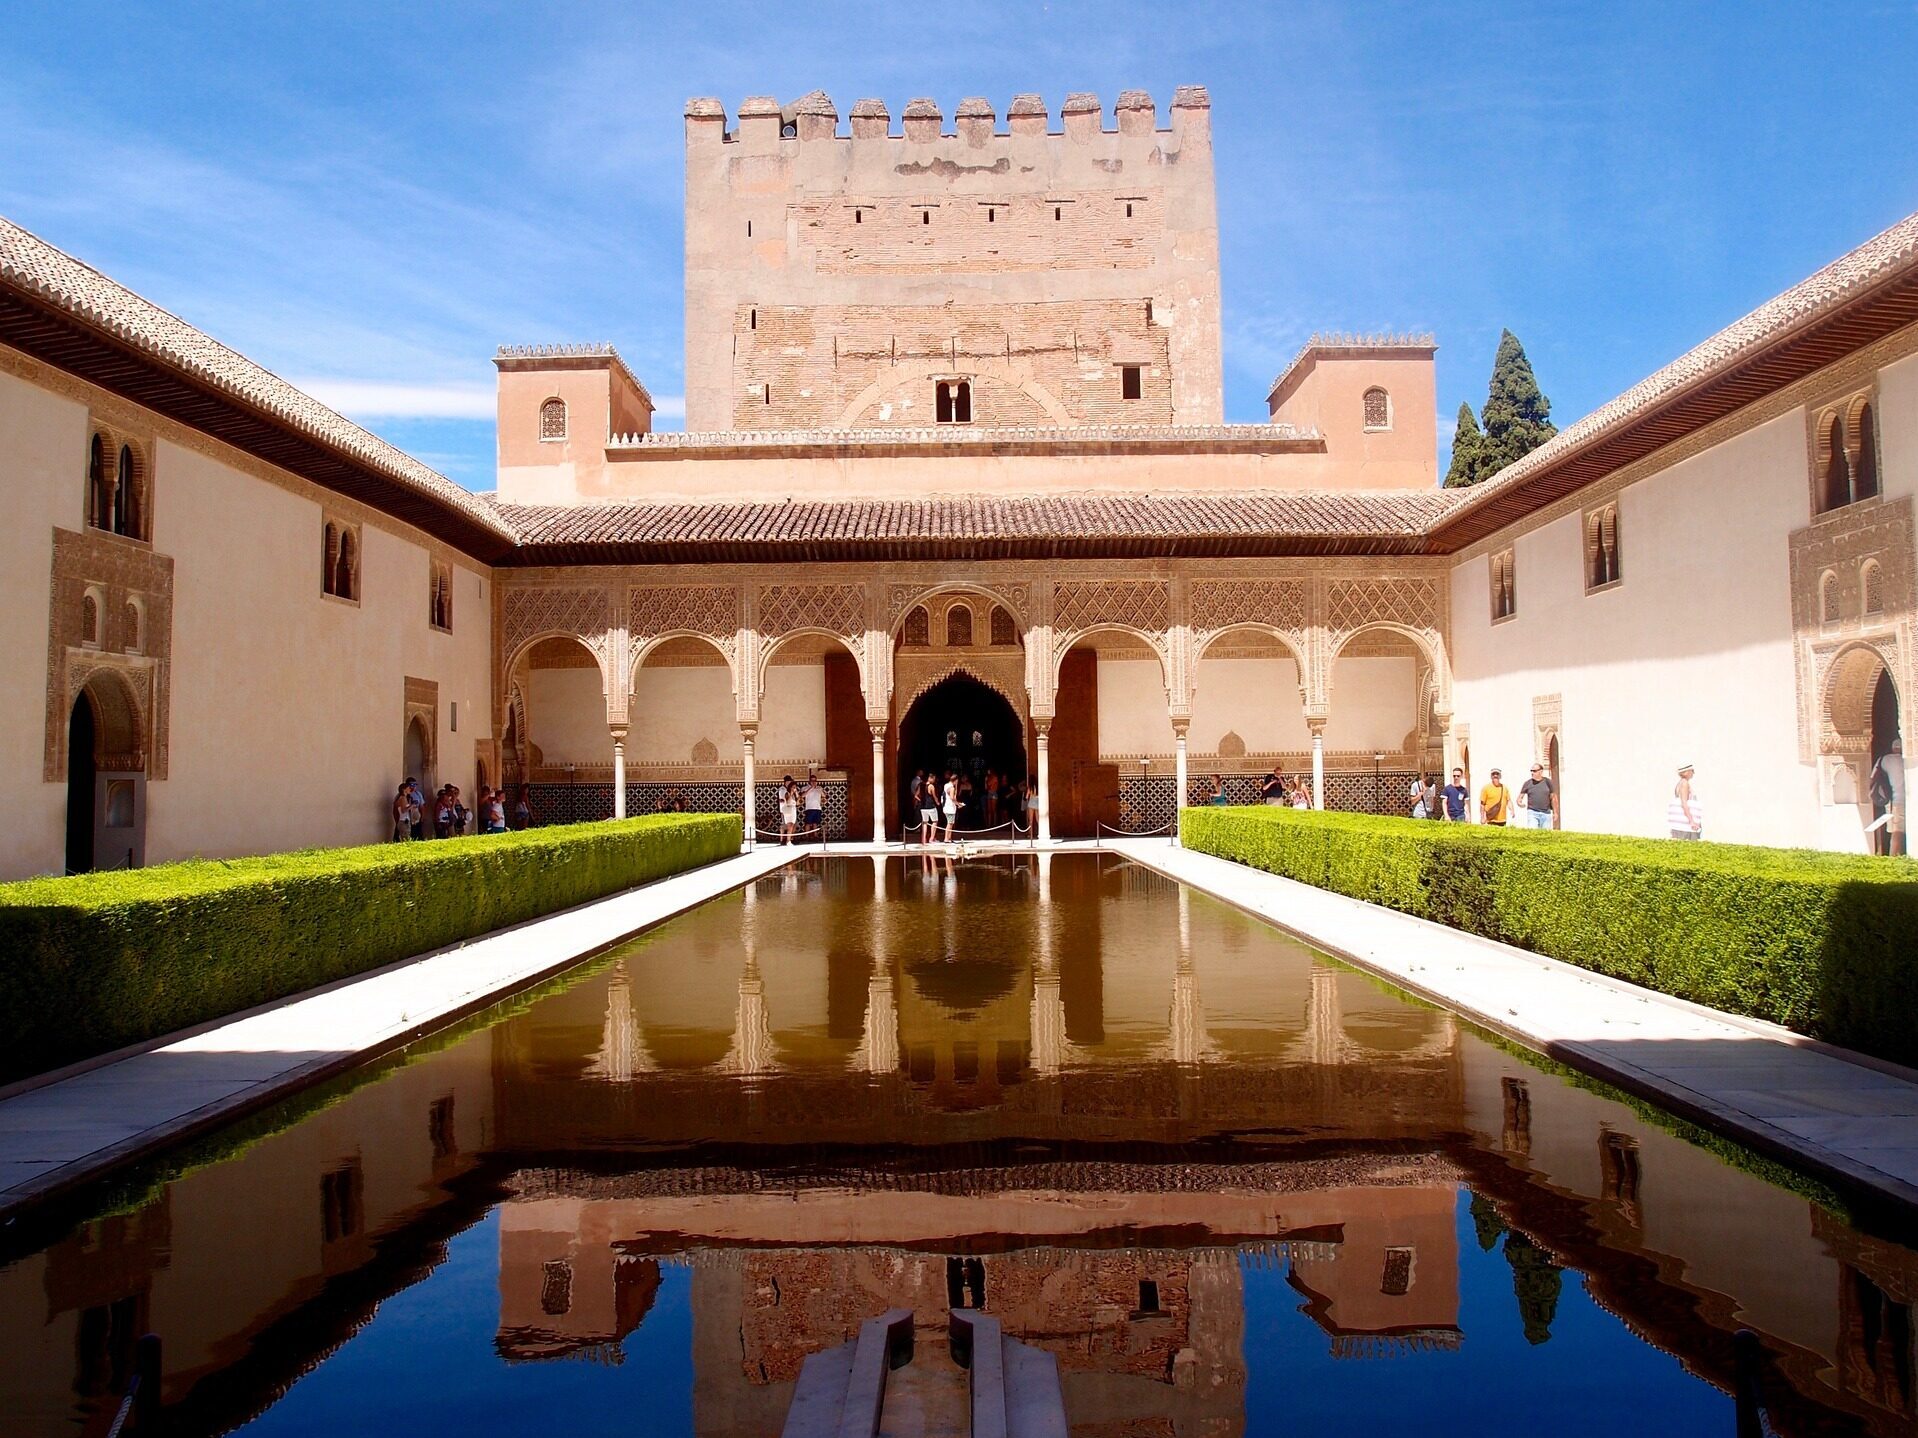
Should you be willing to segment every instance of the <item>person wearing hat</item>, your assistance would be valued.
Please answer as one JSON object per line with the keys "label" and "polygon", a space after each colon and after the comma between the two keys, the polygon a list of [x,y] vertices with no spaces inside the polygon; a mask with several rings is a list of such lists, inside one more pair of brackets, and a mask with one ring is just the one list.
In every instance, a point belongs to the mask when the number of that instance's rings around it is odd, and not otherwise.
{"label": "person wearing hat", "polygon": [[1702,838],[1703,800],[1696,787],[1694,766],[1688,762],[1679,766],[1672,797],[1668,806],[1668,825],[1672,839],[1697,840]]}
{"label": "person wearing hat", "polygon": [[1521,826],[1543,830],[1552,828],[1556,809],[1556,790],[1552,779],[1546,776],[1543,764],[1536,761],[1531,767],[1530,776],[1519,789]]}
{"label": "person wearing hat", "polygon": [[1511,808],[1511,792],[1503,783],[1501,769],[1493,768],[1490,772],[1489,781],[1481,790],[1479,798],[1481,823],[1491,825],[1504,826],[1509,823]]}

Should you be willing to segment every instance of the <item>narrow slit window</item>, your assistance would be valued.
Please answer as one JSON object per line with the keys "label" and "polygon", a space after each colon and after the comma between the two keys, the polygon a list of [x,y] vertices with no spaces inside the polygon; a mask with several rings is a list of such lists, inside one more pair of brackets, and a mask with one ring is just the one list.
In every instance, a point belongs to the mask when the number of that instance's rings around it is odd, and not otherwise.
{"label": "narrow slit window", "polygon": [[1142,367],[1134,365],[1123,366],[1121,371],[1122,389],[1122,398],[1126,400],[1139,400],[1142,396]]}
{"label": "narrow slit window", "polygon": [[1133,206],[1129,201],[1125,207],[1125,216],[1129,219],[1133,217]]}
{"label": "narrow slit window", "polygon": [[748,238],[751,238],[753,234],[753,222],[749,220],[746,223],[746,234]]}
{"label": "narrow slit window", "polygon": [[757,315],[756,308],[749,310],[749,330],[756,331],[757,325]]}
{"label": "narrow slit window", "polygon": [[1062,217],[1062,208],[1055,205],[1054,212],[1054,216],[1055,222],[1060,220]]}
{"label": "narrow slit window", "polygon": [[770,405],[770,384],[765,382],[762,386],[762,403]]}
{"label": "narrow slit window", "polygon": [[922,210],[922,225],[930,225],[930,210]]}
{"label": "narrow slit window", "polygon": [[1158,1286],[1155,1280],[1143,1279],[1139,1281],[1139,1294],[1138,1309],[1141,1314],[1157,1314],[1160,1310],[1160,1306]]}

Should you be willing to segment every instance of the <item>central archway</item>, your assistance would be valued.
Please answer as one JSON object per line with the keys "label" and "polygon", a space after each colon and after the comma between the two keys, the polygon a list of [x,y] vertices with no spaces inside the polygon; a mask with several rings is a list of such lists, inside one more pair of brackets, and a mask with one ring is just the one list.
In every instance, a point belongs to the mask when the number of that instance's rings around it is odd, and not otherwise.
{"label": "central archway", "polygon": [[1004,783],[1024,780],[1027,770],[1023,725],[1011,704],[996,689],[962,671],[931,685],[913,701],[900,721],[895,785],[903,810],[914,773],[920,768],[942,775],[949,770],[970,776],[976,798],[973,812],[961,815],[960,827],[983,827],[984,776],[995,772]]}

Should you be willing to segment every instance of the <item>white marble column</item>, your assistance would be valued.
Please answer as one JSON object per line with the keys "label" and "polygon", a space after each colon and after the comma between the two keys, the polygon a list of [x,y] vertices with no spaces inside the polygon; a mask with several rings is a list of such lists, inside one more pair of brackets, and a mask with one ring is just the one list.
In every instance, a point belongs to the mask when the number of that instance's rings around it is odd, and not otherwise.
{"label": "white marble column", "polygon": [[1038,842],[1051,843],[1050,810],[1049,721],[1036,721],[1038,805],[1037,835]]}
{"label": "white marble column", "polygon": [[872,836],[874,844],[882,844],[886,841],[885,818],[887,787],[884,760],[886,727],[878,725],[869,726],[872,739],[872,784],[873,826]]}
{"label": "white marble column", "polygon": [[624,747],[627,731],[624,726],[611,726],[613,749],[613,818],[625,819],[627,808]]}
{"label": "white marble column", "polygon": [[743,799],[744,847],[749,850],[754,847],[756,840],[756,770],[754,749],[757,724],[742,723],[740,727],[743,750]]}
{"label": "white marble column", "polygon": [[1175,741],[1175,790],[1172,821],[1172,839],[1175,844],[1179,842],[1180,814],[1188,801],[1188,770],[1187,731],[1189,720],[1174,719]]}
{"label": "white marble column", "polygon": [[1312,785],[1313,807],[1316,811],[1325,809],[1324,785],[1323,720],[1311,724],[1312,752]]}

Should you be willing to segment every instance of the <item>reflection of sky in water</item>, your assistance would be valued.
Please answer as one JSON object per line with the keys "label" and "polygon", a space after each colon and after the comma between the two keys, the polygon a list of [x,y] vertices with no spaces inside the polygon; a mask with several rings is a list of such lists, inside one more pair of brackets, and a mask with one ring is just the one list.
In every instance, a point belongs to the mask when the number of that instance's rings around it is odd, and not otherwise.
{"label": "reflection of sky in water", "polygon": [[1918,1284],[1918,1260],[1681,1140],[1607,1094],[1566,1084],[1221,905],[1119,861],[1060,858],[1049,864],[831,861],[770,879],[662,925],[545,994],[280,1123],[233,1159],[190,1171],[145,1202],[0,1269],[0,1408],[21,1432],[73,1433],[113,1381],[116,1345],[146,1325],[167,1336],[171,1397],[206,1429],[268,1407],[249,1430],[270,1433],[522,1431],[776,1433],[798,1363],[895,1301],[943,1322],[946,1254],[980,1256],[994,1313],[1060,1354],[1069,1409],[1195,1432],[1729,1432],[1729,1400],[1685,1367],[1723,1380],[1731,1328],[1748,1323],[1765,1335],[1789,1429],[1909,1433],[1896,1358],[1859,1335],[1903,1331],[1892,1294]]}

